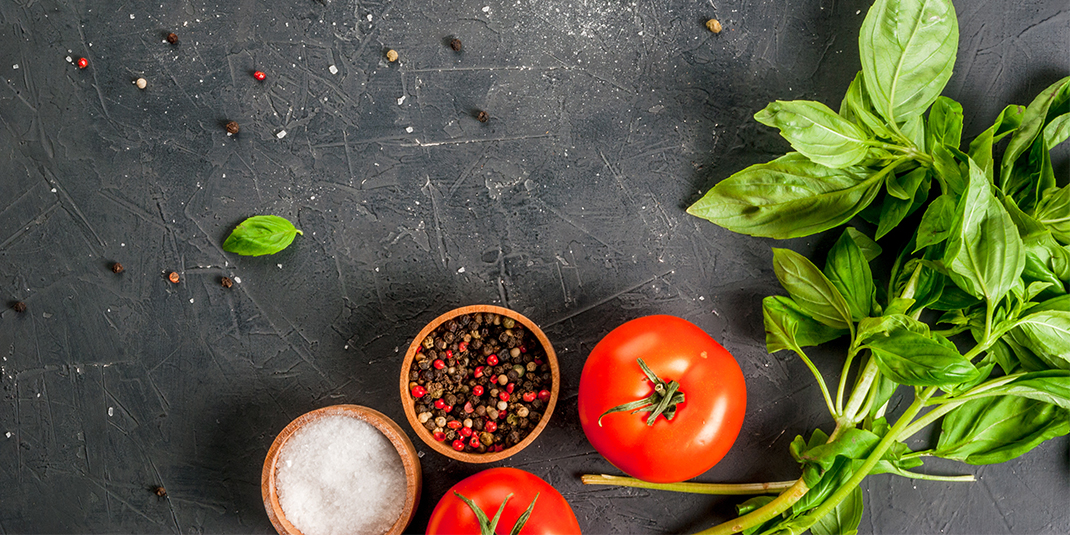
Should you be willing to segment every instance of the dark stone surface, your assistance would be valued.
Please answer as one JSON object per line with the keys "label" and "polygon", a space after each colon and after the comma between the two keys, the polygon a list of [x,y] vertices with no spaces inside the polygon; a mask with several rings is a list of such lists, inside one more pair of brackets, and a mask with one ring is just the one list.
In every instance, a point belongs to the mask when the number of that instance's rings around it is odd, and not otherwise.
{"label": "dark stone surface", "polygon": [[[786,148],[773,132],[751,121],[752,114],[773,99],[809,98],[835,106],[858,68],[856,35],[869,2],[533,0],[494,1],[188,0],[155,2],[8,0],[0,3],[0,294],[0,532],[270,532],[259,495],[260,464],[275,434],[304,411],[336,403],[368,404],[405,425],[397,390],[398,362],[411,336],[436,315],[459,305],[488,302],[515,308],[541,324],[563,360],[563,396],[552,423],[532,447],[502,464],[531,470],[561,489],[589,533],[675,533],[697,530],[730,518],[735,500],[580,485],[580,473],[615,472],[587,443],[577,421],[575,391],[584,357],[601,336],[628,319],[651,313],[676,314],[700,325],[736,355],[749,380],[748,420],[734,449],[702,481],[768,481],[798,477],[786,446],[796,434],[831,426],[818,390],[798,359],[764,351],[759,299],[779,290],[770,265],[772,241],[736,235],[685,214],[683,209],[719,179]],[[863,533],[1067,533],[1070,529],[1068,442],[1065,436],[1009,463],[981,468],[933,462],[932,473],[976,473],[976,484],[917,482],[882,475],[867,480]],[[957,1],[962,34],[956,72],[945,93],[965,104],[967,137],[979,133],[1006,103],[1027,103],[1039,90],[1070,71],[1070,14],[1065,0]],[[237,222],[260,212],[289,217],[305,232],[289,249],[273,257],[245,258],[223,253],[220,243]],[[433,506],[449,486],[482,467],[454,464],[419,444],[427,486],[412,531],[421,532]],[[828,248],[828,237],[789,242],[803,252]],[[702,26],[713,15],[725,24],[718,36]],[[90,67],[79,71],[67,58],[88,57]],[[223,125],[234,119],[241,133],[228,138]],[[168,488],[167,500],[147,490],[158,483]],[[453,35],[465,42],[459,54],[447,46]],[[396,64],[383,59],[388,47],[400,52]],[[163,41],[170,30],[180,37],[176,47]],[[130,83],[140,76],[149,82],[143,92]],[[219,286],[224,275],[238,282],[229,290]],[[817,356],[831,371],[832,351]]]}

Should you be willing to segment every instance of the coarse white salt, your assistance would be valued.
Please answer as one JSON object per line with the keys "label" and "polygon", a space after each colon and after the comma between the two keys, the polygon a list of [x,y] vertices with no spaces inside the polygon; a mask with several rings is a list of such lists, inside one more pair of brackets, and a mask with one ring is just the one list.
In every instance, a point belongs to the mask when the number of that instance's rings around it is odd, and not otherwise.
{"label": "coarse white salt", "polygon": [[329,66],[329,72],[333,75],[338,73],[339,72],[338,68],[334,65],[333,64]]}
{"label": "coarse white salt", "polygon": [[277,139],[281,139],[285,137],[287,135],[287,131],[285,130],[280,130],[276,135]]}
{"label": "coarse white salt", "polygon": [[387,532],[400,516],[407,492],[405,473],[401,458],[389,439],[373,426],[356,418],[345,416],[326,416],[309,423],[290,437],[279,452],[276,483],[280,504],[286,518],[305,535],[381,534]]}

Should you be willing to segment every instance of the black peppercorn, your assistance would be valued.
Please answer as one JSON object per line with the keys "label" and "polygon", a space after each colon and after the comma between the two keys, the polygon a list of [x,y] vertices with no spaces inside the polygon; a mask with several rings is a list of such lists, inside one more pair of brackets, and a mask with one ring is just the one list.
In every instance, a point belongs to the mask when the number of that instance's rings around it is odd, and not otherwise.
{"label": "black peppercorn", "polygon": [[13,310],[19,313],[25,312],[27,308],[27,306],[24,302],[20,301],[16,302],[12,305]]}
{"label": "black peppercorn", "polygon": [[175,46],[178,42],[178,36],[174,33],[168,33],[166,37],[167,42]]}
{"label": "black peppercorn", "polygon": [[123,272],[124,268],[121,263],[116,262],[112,265],[111,269],[113,273],[118,274]]}
{"label": "black peppercorn", "polygon": [[489,119],[489,115],[485,111],[479,110],[476,117],[480,122],[486,123]]}
{"label": "black peppercorn", "polygon": [[234,121],[228,121],[225,126],[226,131],[231,134],[236,134],[239,132],[240,128],[239,124]]}
{"label": "black peppercorn", "polygon": [[458,52],[462,50],[462,43],[460,39],[455,38],[450,41],[450,45],[451,49]]}
{"label": "black peppercorn", "polygon": [[233,284],[233,281],[228,277],[222,277],[221,280],[221,286],[225,288],[231,288]]}

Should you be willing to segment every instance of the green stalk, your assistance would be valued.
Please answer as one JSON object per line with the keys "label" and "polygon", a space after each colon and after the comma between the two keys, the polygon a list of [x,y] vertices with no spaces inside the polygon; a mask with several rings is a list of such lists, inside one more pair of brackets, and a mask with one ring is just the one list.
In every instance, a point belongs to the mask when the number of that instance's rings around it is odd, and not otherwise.
{"label": "green stalk", "polygon": [[725,484],[688,482],[666,483],[653,483],[629,477],[587,474],[582,476],[581,480],[584,484],[595,485],[610,485],[698,494],[717,495],[743,495],[778,494],[792,487],[797,481],[785,481],[747,484]]}
{"label": "green stalk", "polygon": [[730,535],[762,524],[789,509],[808,492],[809,488],[801,477],[792,486],[769,503],[745,515],[697,533],[696,535]]}
{"label": "green stalk", "polygon": [[870,358],[863,369],[854,390],[842,415],[844,419],[853,425],[856,421],[859,409],[867,396],[879,371],[875,358]]}
{"label": "green stalk", "polygon": [[796,352],[810,370],[817,381],[827,406],[831,413],[835,416],[839,414],[839,405],[834,406],[828,389],[823,377],[817,368],[805,353],[801,347],[796,346],[791,349]]}

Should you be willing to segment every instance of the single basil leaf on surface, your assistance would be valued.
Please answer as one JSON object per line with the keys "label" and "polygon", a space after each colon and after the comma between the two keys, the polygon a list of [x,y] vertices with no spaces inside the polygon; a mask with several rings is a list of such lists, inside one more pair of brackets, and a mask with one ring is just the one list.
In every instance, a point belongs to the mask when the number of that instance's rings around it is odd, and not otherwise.
{"label": "single basil leaf on surface", "polygon": [[848,304],[853,319],[857,321],[869,316],[875,292],[875,287],[870,267],[862,250],[856,243],[849,232],[845,230],[829,252],[824,270],[824,273],[830,282],[837,288]]}
{"label": "single basil leaf on surface", "polygon": [[848,329],[852,321],[849,307],[844,298],[836,288],[815,265],[799,253],[786,249],[773,248],[774,271],[781,284],[788,292],[799,307],[814,319],[823,324],[836,329]]}
{"label": "single basil leaf on surface", "polygon": [[1044,127],[1043,136],[1045,144],[1049,150],[1070,138],[1070,113],[1065,113],[1054,118]]}
{"label": "single basil leaf on surface", "polygon": [[861,488],[855,487],[847,497],[828,513],[819,519],[810,528],[812,535],[857,535],[863,511],[863,494]]}
{"label": "single basil leaf on surface", "polygon": [[942,145],[958,148],[961,143],[961,136],[963,125],[963,112],[961,104],[947,97],[940,96],[934,102],[929,112],[926,134],[926,149],[932,151],[935,146]]}
{"label": "single basil leaf on surface", "polygon": [[835,168],[848,167],[861,161],[868,151],[868,136],[856,125],[844,119],[822,103],[811,101],[776,101],[757,113],[753,118],[760,123],[780,129],[782,136],[789,141],[794,149],[816,163]]}
{"label": "single basil leaf on surface", "polygon": [[943,242],[949,234],[955,215],[956,199],[947,193],[936,198],[929,206],[923,215],[917,231],[916,243],[914,252],[928,246]]}
{"label": "single basil leaf on surface", "polygon": [[995,303],[1003,297],[1018,278],[1024,267],[1021,238],[1007,211],[994,195],[990,184],[976,164],[970,162],[970,181],[965,194],[959,201],[952,230],[948,237],[943,261],[956,285],[976,297],[983,297]]}
{"label": "single basil leaf on surface", "polygon": [[1051,367],[1061,369],[1070,369],[1070,311],[1065,310],[1047,310],[1033,313],[1020,320],[1017,326],[1010,333],[1013,340],[1020,345],[1026,347]]}
{"label": "single basil leaf on surface", "polygon": [[877,0],[869,10],[863,22],[859,37],[859,48],[865,86],[878,113],[891,123],[899,123],[924,112],[943,90],[952,73],[958,46],[958,26],[953,4],[948,0],[935,0],[903,2],[896,0]]}
{"label": "single basil leaf on surface", "polygon": [[834,329],[818,322],[810,317],[790,298],[783,296],[767,296],[763,301],[763,317],[766,333],[767,350],[771,353],[786,349],[793,350],[800,348],[818,345],[836,339],[849,333],[846,329]]}
{"label": "single basil leaf on surface", "polygon": [[781,239],[806,236],[830,229],[846,222],[872,201],[879,191],[883,177],[869,175],[869,171],[861,168],[835,169],[814,163],[799,153],[790,153],[771,162],[751,166],[720,182],[698,201],[686,210],[689,214],[706,219],[729,230],[748,235]]}
{"label": "single basil leaf on surface", "polygon": [[847,227],[846,231],[854,241],[856,245],[860,248],[867,262],[870,262],[879,257],[882,252],[882,248],[874,241],[863,233],[852,227]]}
{"label": "single basil leaf on surface", "polygon": [[[1001,166],[1001,178],[1004,182],[1010,177],[1013,169],[1017,164],[1018,159],[1032,147],[1036,138],[1041,137],[1049,111],[1053,107],[1057,107],[1070,98],[1070,76],[1056,82],[1044,90],[1026,107],[1019,127],[1011,139],[1003,156]],[[1001,189],[1007,190],[1004,183],[1000,183]]]}
{"label": "single basil leaf on surface", "polygon": [[897,383],[914,386],[930,386],[945,387],[967,381],[976,377],[978,370],[964,357],[955,350],[953,345],[950,347],[933,338],[903,328],[894,330],[883,336],[876,336],[868,340],[866,345],[871,351],[881,372]]}
{"label": "single basil leaf on surface", "polygon": [[941,430],[934,456],[957,460],[976,465],[1000,463],[1020,456],[1050,438],[1065,435],[1070,431],[1070,412],[1055,405],[1020,396],[981,397],[967,402],[949,412],[942,422]]}
{"label": "single basil leaf on surface", "polygon": [[1004,395],[1020,396],[1056,405],[1064,409],[1070,409],[1070,370],[1051,370],[1028,373],[1013,381],[985,392],[985,395],[999,396]]}
{"label": "single basil leaf on surface", "polygon": [[1008,105],[997,117],[993,125],[976,137],[970,144],[968,153],[970,158],[982,169],[990,181],[993,177],[993,162],[992,147],[1004,137],[1015,132],[1021,124],[1026,107],[1018,105]]}
{"label": "single basil leaf on surface", "polygon": [[237,226],[224,242],[223,247],[225,251],[247,256],[257,256],[277,253],[289,246],[298,234],[303,234],[301,230],[296,229],[292,223],[286,219],[278,216],[268,215],[259,215],[248,218]]}
{"label": "single basil leaf on surface", "polygon": [[877,136],[886,139],[891,139],[893,135],[884,122],[873,111],[864,86],[863,73],[860,71],[850,85],[841,103],[839,113],[843,118],[855,123],[863,125]]}

